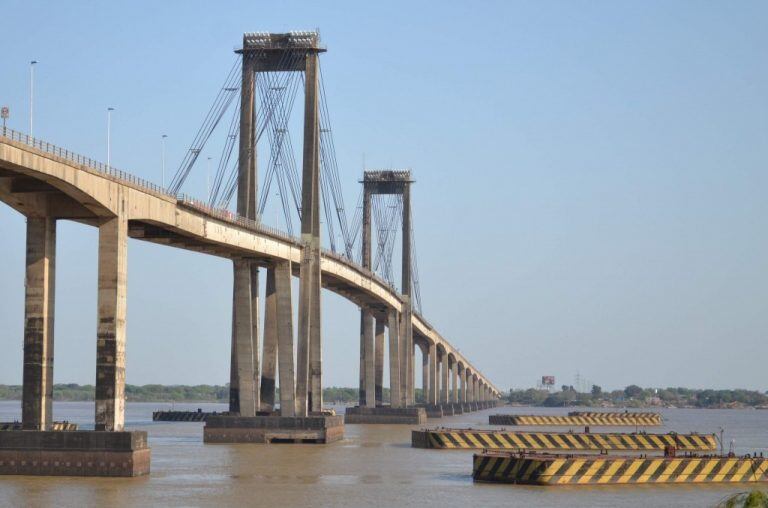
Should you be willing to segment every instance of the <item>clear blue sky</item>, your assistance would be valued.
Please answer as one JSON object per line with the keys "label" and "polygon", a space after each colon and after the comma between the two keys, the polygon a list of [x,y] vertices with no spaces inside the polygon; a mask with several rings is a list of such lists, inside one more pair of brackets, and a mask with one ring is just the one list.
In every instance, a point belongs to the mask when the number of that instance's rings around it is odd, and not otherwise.
{"label": "clear blue sky", "polygon": [[[415,173],[414,212],[425,315],[501,388],[531,386],[542,374],[556,374],[559,383],[573,384],[575,373],[607,388],[629,384],[765,388],[768,351],[768,109],[768,5],[764,2],[584,2],[132,2],[128,3],[4,1],[2,12],[3,50],[0,54],[0,102],[11,107],[10,127],[28,131],[29,60],[36,59],[35,135],[73,150],[105,160],[105,109],[113,105],[113,164],[148,179],[160,181],[160,134],[168,133],[168,165],[175,168],[222,81],[243,32],[319,28],[328,47],[323,66],[346,197],[350,208],[357,194],[363,154],[369,167],[412,167]],[[133,241],[129,245],[128,383],[223,383],[228,381],[231,267],[225,260]],[[95,374],[96,230],[62,222],[58,241],[55,382],[93,382]],[[21,383],[25,225],[23,217],[0,204],[0,383]],[[358,310],[332,294],[325,299],[324,337],[325,385],[357,385]],[[197,177],[185,190],[203,197],[205,179]]]}

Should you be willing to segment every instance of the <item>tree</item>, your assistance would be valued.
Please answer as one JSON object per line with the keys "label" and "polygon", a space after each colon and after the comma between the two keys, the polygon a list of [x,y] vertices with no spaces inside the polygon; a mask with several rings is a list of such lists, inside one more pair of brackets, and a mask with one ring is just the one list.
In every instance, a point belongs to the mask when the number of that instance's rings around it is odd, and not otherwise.
{"label": "tree", "polygon": [[592,385],[591,392],[591,393],[594,397],[598,397],[602,395],[602,389],[600,386],[596,385]]}
{"label": "tree", "polygon": [[629,398],[634,398],[639,396],[643,393],[643,389],[640,387],[636,385],[630,385],[625,388],[624,392],[626,397]]}

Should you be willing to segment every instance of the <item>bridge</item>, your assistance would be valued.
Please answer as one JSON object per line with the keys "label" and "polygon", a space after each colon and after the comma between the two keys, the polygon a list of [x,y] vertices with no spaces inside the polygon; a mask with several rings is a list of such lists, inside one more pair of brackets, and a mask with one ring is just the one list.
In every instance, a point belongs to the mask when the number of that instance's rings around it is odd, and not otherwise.
{"label": "bridge", "polygon": [[[0,200],[27,218],[22,427],[27,431],[50,432],[53,427],[52,407],[56,252],[56,225],[58,220],[72,220],[98,228],[98,307],[95,421],[96,431],[124,434],[127,253],[129,237],[233,260],[233,314],[230,389],[230,419],[206,426],[206,441],[257,441],[265,438],[265,428],[279,427],[285,436],[297,431],[305,440],[311,429],[322,429],[316,440],[327,443],[342,436],[341,421],[324,408],[322,394],[321,288],[333,291],[360,307],[360,406],[349,410],[348,422],[423,422],[425,414],[437,416],[492,406],[502,392],[413,307],[410,189],[413,180],[410,171],[366,171],[363,180],[361,263],[354,262],[347,242],[343,254],[320,247],[321,203],[326,186],[319,173],[323,159],[319,69],[320,41],[315,32],[293,32],[289,34],[244,34],[241,58],[238,156],[233,166],[237,211],[190,198],[179,191],[200,149],[190,149],[191,163],[184,162],[171,185],[164,187],[19,132],[3,128],[0,137]],[[263,225],[257,205],[256,149],[260,128],[256,107],[258,73],[300,73],[304,81],[303,163],[300,192],[300,237]],[[400,290],[371,269],[371,197],[380,194],[398,194],[402,203],[402,284]],[[415,348],[421,349],[424,403],[415,403]],[[296,326],[291,300],[291,276],[300,277]],[[389,374],[389,402],[384,397],[383,374],[386,364]],[[266,271],[266,295],[260,297],[258,279]],[[0,432],[0,465],[4,447]]]}

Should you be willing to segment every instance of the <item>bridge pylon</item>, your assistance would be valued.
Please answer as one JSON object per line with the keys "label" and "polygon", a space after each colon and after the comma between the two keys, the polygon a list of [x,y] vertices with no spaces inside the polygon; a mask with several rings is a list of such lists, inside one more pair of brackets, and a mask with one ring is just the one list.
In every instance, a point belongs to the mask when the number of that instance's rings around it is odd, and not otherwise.
{"label": "bridge pylon", "polygon": [[[413,182],[410,170],[365,170],[363,177],[363,204],[361,255],[363,267],[370,270],[372,266],[372,196],[377,195],[402,195],[402,281],[401,294],[403,306],[400,312],[389,310],[385,312],[362,306],[360,322],[360,363],[359,406],[347,409],[346,418],[347,423],[391,423],[418,424],[426,421],[426,414],[423,409],[414,407],[414,346],[412,322],[412,275],[410,186]],[[388,406],[383,404],[384,327],[389,331],[390,402]]]}
{"label": "bridge pylon", "polygon": [[[322,382],[320,194],[320,161],[319,54],[325,51],[316,32],[292,32],[282,34],[270,33],[246,33],[238,53],[242,54],[242,73],[237,202],[238,215],[257,221],[257,146],[256,81],[262,72],[302,72],[304,76],[303,162],[301,200],[301,254],[299,262],[299,298],[296,357],[294,366],[293,323],[290,292],[291,261],[274,262],[267,265],[267,293],[264,316],[263,366],[260,365],[259,344],[258,285],[260,260],[234,259],[233,324],[230,396],[230,412],[233,416],[208,420],[204,435],[208,442],[269,441],[275,436],[296,436],[303,441],[330,442],[343,437],[342,418],[323,413]],[[279,371],[280,413],[275,412],[275,370]],[[307,438],[310,433],[317,438]]]}

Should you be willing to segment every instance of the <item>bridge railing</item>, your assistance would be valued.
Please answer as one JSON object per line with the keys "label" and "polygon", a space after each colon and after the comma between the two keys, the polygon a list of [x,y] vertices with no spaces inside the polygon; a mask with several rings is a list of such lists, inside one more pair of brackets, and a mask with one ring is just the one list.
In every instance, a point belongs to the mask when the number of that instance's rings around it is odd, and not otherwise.
{"label": "bridge railing", "polygon": [[238,225],[251,230],[265,233],[291,243],[299,245],[299,240],[284,232],[270,226],[265,225],[258,220],[250,219],[239,215],[227,209],[217,208],[211,206],[207,203],[182,193],[177,196],[177,201],[183,205],[194,209],[221,220]]}
{"label": "bridge railing", "polygon": [[161,186],[135,176],[131,174],[117,169],[111,166],[44,141],[6,127],[0,129],[2,136],[14,141],[30,146],[46,153],[51,154],[89,168],[96,171],[113,177],[122,180],[140,188],[165,195],[174,198],[176,198]]}
{"label": "bridge railing", "polygon": [[[101,162],[9,128],[3,127],[0,131],[3,137],[26,145],[41,151],[64,159],[119,180],[133,187],[157,193],[177,200],[179,204],[198,210],[208,215],[251,230],[268,234],[279,239],[299,245],[299,240],[284,232],[272,227],[265,225],[258,220],[251,219],[241,216],[226,209],[212,207],[207,203],[193,198],[185,194],[174,195],[161,186]],[[358,265],[344,255],[322,248],[323,255],[343,263],[396,292],[394,286],[371,271]]]}

